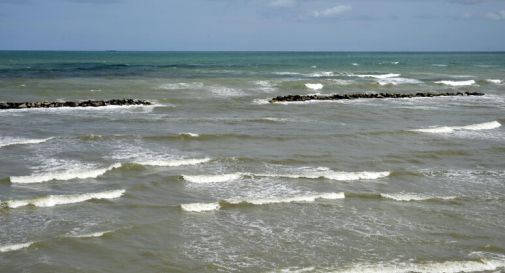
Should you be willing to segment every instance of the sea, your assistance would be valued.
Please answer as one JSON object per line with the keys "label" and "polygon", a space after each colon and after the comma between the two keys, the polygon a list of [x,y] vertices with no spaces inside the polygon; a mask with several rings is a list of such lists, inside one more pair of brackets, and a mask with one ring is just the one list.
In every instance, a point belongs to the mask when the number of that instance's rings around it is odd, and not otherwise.
{"label": "sea", "polygon": [[[505,53],[283,52],[120,52],[0,51],[0,101],[9,102],[136,98],[150,100],[152,105],[0,110],[0,272],[320,272],[505,272],[505,74]],[[425,92],[483,92],[485,96],[367,99],[270,103],[272,97],[294,94],[414,93]]]}

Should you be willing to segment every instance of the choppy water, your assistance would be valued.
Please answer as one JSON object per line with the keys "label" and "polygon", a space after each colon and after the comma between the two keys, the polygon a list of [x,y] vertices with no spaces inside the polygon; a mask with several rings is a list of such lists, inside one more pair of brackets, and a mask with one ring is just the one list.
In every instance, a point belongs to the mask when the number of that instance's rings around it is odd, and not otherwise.
{"label": "choppy water", "polygon": [[[111,52],[0,52],[0,101],[70,100],[132,97],[152,100],[155,106],[10,110],[0,112],[0,272],[480,272],[505,270],[505,54],[395,53],[133,53]],[[266,100],[277,95],[322,93],[453,91],[484,91],[484,97],[450,97],[267,104]]]}

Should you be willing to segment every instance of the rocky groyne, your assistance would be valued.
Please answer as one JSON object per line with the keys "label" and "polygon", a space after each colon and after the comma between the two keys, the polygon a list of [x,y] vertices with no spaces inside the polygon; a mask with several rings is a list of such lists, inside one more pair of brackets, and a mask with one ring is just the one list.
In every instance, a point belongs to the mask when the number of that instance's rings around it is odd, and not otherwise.
{"label": "rocky groyne", "polygon": [[270,101],[271,103],[282,102],[295,102],[317,100],[339,100],[362,99],[372,99],[395,98],[403,98],[426,97],[453,96],[481,96],[485,95],[484,93],[472,92],[446,92],[442,93],[422,92],[417,93],[368,93],[346,94],[319,95],[295,95],[279,96],[271,99]]}
{"label": "rocky groyne", "polygon": [[0,102],[0,110],[13,109],[39,108],[46,108],[69,107],[100,107],[113,105],[117,106],[140,105],[151,105],[152,103],[146,100],[134,99],[112,99],[110,100],[96,100],[74,101],[62,101],[50,102],[46,101],[40,102]]}

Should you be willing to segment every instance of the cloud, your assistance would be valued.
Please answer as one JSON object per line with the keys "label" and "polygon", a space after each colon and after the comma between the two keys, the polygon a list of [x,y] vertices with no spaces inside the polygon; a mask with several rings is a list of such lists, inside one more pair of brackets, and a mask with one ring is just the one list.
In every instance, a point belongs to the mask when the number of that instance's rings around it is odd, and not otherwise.
{"label": "cloud", "polygon": [[505,20],[505,10],[500,10],[502,11],[494,12],[490,12],[486,14],[486,18],[493,20],[499,21],[501,20]]}
{"label": "cloud", "polygon": [[297,5],[297,0],[272,0],[271,2],[270,0],[269,6],[279,8],[287,8],[292,7]]}
{"label": "cloud", "polygon": [[333,7],[321,10],[316,10],[312,12],[312,16],[318,18],[322,18],[337,17],[346,12],[351,10],[352,9],[350,6],[346,5],[339,5]]}

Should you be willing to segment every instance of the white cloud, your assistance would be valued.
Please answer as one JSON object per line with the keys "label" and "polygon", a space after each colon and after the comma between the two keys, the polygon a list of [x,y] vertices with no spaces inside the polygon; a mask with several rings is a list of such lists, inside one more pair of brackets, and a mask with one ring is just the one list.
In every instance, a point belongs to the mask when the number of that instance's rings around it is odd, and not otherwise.
{"label": "white cloud", "polygon": [[297,4],[297,0],[272,0],[271,2],[270,0],[269,6],[273,7],[282,8],[286,8],[295,6]]}
{"label": "white cloud", "polygon": [[316,17],[317,18],[321,18],[336,17],[352,9],[350,6],[346,5],[338,5],[340,6],[336,6],[329,8],[321,10],[317,10],[312,12],[312,16]]}
{"label": "white cloud", "polygon": [[486,16],[488,19],[497,20],[497,21],[501,20],[505,20],[505,10],[500,10],[502,11],[494,12],[490,12],[486,14]]}

